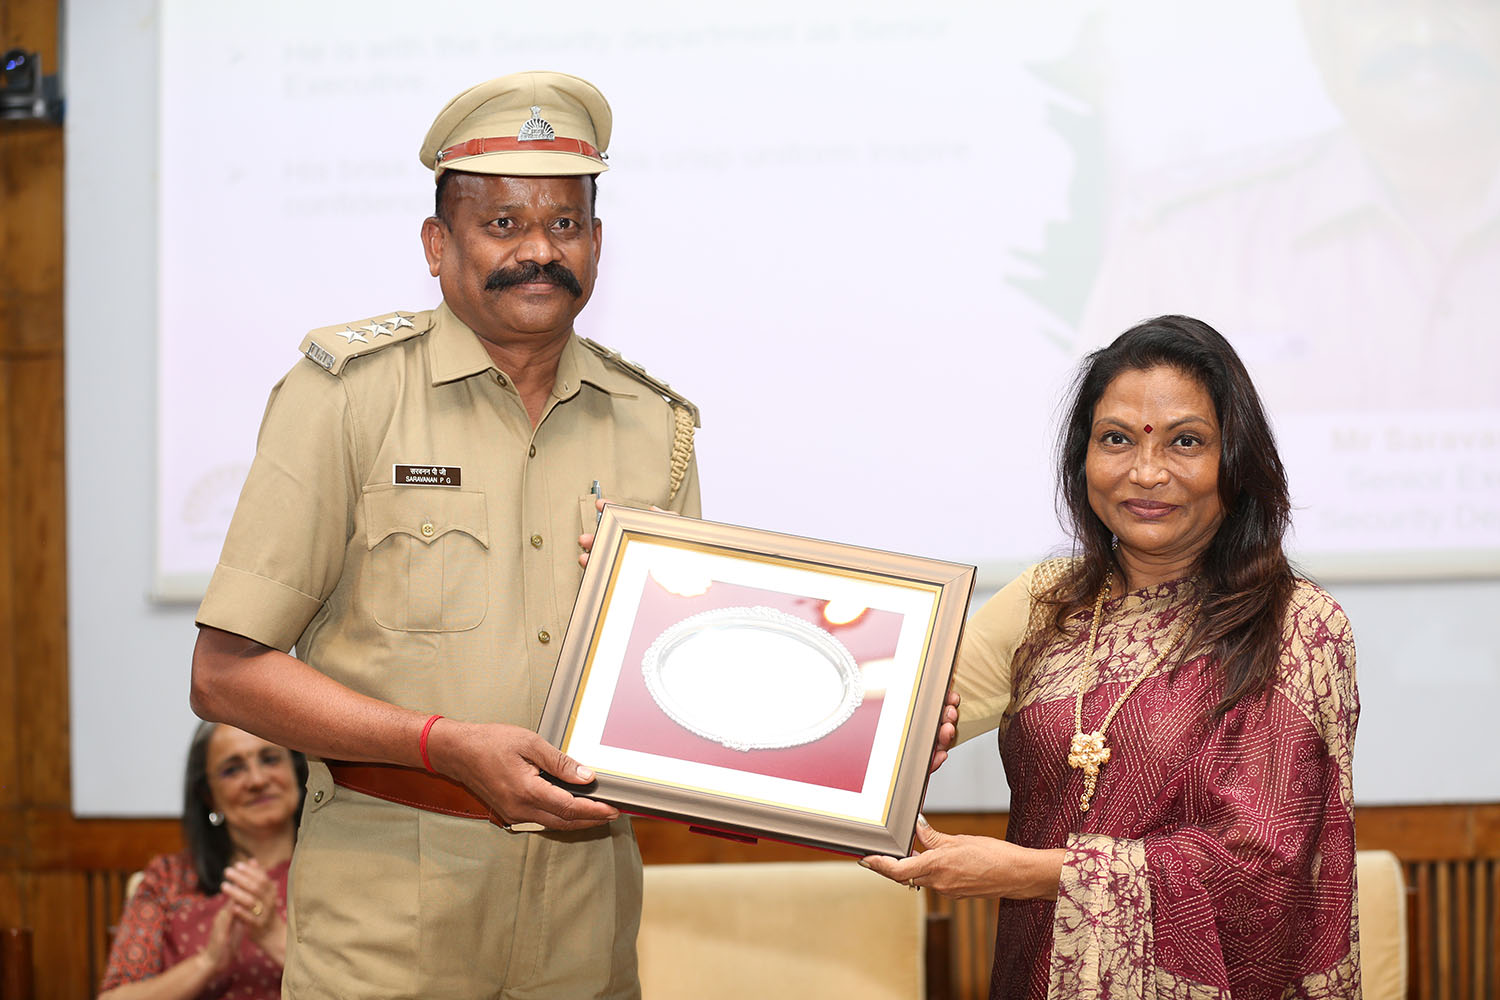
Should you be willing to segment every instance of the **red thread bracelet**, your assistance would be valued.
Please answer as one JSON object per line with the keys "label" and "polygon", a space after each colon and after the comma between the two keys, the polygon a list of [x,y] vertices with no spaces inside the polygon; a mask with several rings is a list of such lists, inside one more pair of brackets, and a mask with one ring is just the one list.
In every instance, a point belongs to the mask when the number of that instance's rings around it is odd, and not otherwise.
{"label": "red thread bracelet", "polygon": [[428,751],[428,741],[431,730],[436,721],[444,717],[435,713],[426,722],[422,730],[419,742],[420,755],[424,768],[430,772],[436,773],[430,763]]}

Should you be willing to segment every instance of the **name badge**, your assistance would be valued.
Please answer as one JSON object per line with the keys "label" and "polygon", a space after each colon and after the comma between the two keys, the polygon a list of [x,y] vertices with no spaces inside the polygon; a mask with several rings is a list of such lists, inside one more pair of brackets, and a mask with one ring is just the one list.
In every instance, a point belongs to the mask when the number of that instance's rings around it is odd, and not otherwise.
{"label": "name badge", "polygon": [[411,465],[395,464],[393,468],[393,485],[400,485],[452,487],[461,487],[461,468],[451,466]]}

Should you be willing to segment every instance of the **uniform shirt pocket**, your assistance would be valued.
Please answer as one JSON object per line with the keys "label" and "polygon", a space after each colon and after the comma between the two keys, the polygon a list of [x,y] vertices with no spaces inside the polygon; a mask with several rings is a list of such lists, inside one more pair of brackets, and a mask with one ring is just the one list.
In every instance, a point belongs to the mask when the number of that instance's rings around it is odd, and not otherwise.
{"label": "uniform shirt pocket", "polygon": [[401,631],[460,631],[474,628],[484,620],[488,603],[488,551],[487,509],[483,492],[384,485],[366,489],[363,499],[368,557],[363,587],[374,619],[384,628]]}

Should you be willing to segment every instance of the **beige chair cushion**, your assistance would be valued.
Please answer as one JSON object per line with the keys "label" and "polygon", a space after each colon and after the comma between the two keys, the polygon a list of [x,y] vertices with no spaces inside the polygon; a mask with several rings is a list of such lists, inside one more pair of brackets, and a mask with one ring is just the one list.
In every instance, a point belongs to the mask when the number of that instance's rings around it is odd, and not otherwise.
{"label": "beige chair cushion", "polygon": [[1361,965],[1364,1000],[1404,1000],[1407,994],[1407,935],[1406,892],[1402,867],[1395,855],[1388,851],[1361,850],[1357,852],[1357,872]]}
{"label": "beige chair cushion", "polygon": [[921,895],[884,879],[850,861],[646,866],[639,950],[643,1000],[703,1000],[797,1000],[803,998],[857,997],[866,1000],[921,998],[924,987],[924,901]]}

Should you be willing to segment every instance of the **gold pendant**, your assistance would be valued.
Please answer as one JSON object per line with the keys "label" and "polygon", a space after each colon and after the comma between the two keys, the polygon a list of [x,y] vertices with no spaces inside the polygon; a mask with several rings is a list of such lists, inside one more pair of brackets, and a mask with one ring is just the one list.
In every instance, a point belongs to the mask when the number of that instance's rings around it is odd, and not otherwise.
{"label": "gold pendant", "polygon": [[1067,761],[1071,767],[1082,769],[1084,774],[1084,791],[1080,798],[1080,809],[1085,812],[1090,809],[1090,801],[1095,791],[1101,767],[1109,761],[1112,752],[1105,746],[1105,738],[1102,730],[1087,734],[1079,732],[1073,736]]}

